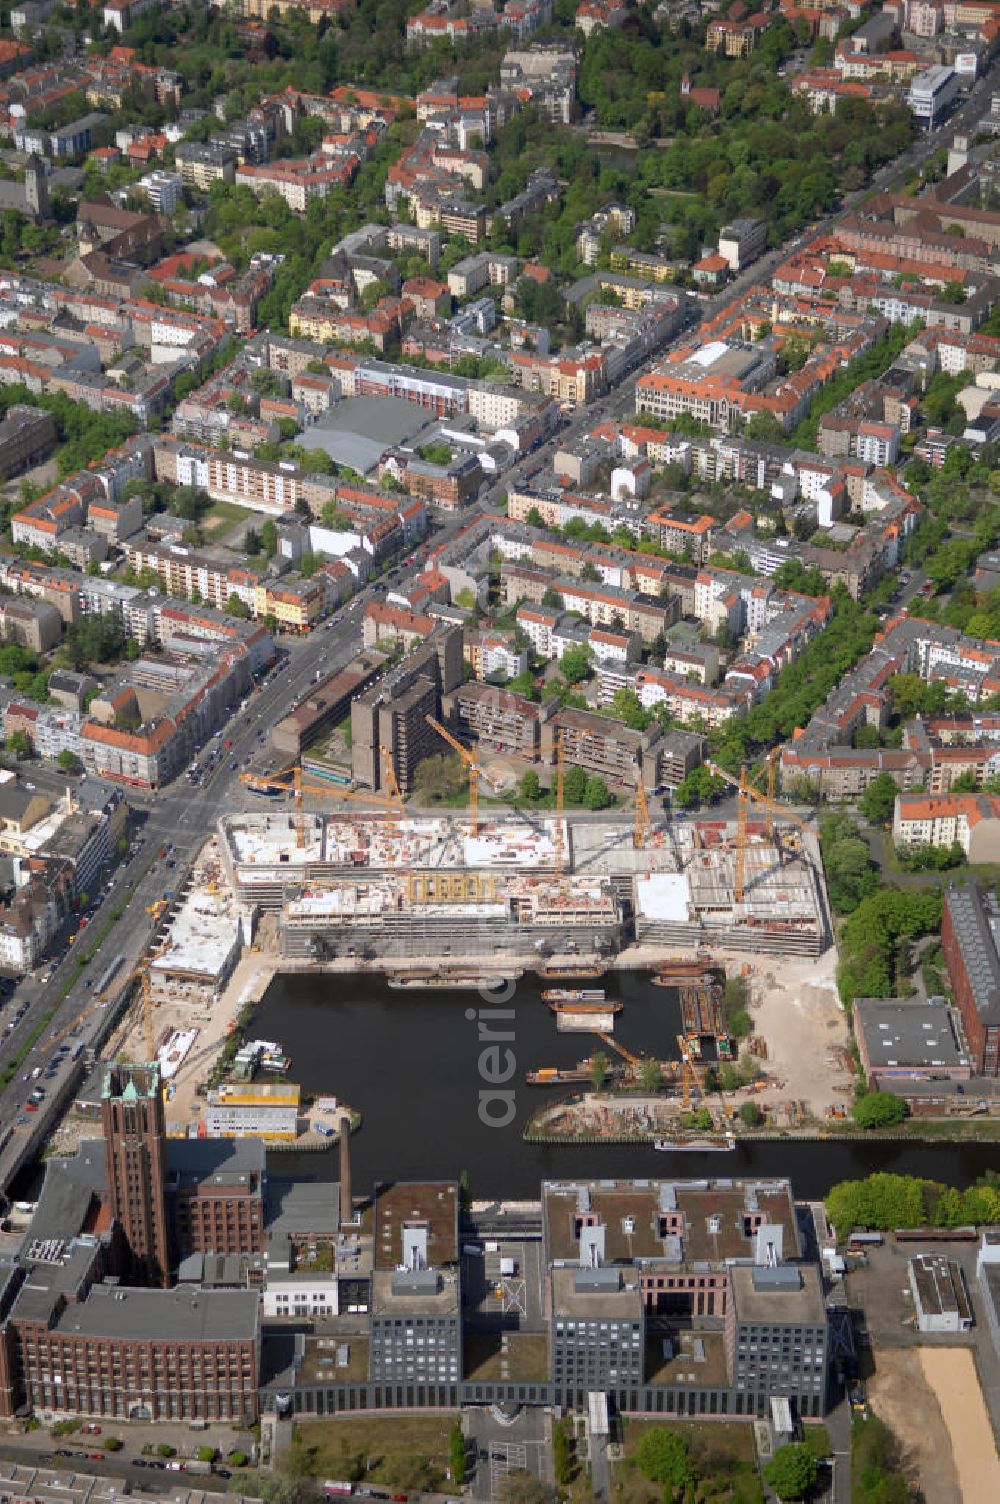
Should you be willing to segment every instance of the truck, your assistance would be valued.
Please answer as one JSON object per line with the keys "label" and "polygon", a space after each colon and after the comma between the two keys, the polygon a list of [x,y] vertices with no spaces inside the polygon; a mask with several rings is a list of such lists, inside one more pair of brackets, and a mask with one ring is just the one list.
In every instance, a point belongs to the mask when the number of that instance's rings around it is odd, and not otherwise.
{"label": "truck", "polygon": [[354,1485],[349,1481],[327,1479],[323,1483],[323,1492],[328,1497],[351,1497],[354,1493]]}

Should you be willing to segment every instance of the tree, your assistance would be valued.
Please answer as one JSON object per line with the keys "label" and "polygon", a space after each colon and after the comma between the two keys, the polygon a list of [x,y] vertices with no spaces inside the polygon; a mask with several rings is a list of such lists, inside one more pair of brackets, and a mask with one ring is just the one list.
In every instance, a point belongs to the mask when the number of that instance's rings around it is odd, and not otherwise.
{"label": "tree", "polygon": [[858,802],[859,810],[872,825],[885,825],[893,814],[898,789],[891,775],[883,772],[876,776],[862,794]]}
{"label": "tree", "polygon": [[512,679],[507,686],[510,691],[529,699],[537,699],[538,693],[534,675],[530,669],[526,669]]}
{"label": "tree", "polygon": [[760,1126],[763,1121],[763,1113],[757,1103],[749,1101],[743,1103],[739,1110],[739,1115],[745,1126],[752,1129]]}
{"label": "tree", "polygon": [[685,809],[714,801],[725,791],[726,785],[723,779],[712,773],[705,766],[700,766],[690,771],[674,791],[674,803],[678,808]]}
{"label": "tree", "polygon": [[600,1092],[603,1088],[606,1080],[608,1067],[608,1057],[603,1051],[596,1051],[590,1058],[590,1074],[592,1089],[596,1092]]}
{"label": "tree", "polygon": [[842,813],[823,817],[820,822],[820,844],[830,901],[835,913],[846,914],[852,912],[863,898],[874,891],[878,883],[878,878],[871,862],[868,846],[859,836],[852,820]]}
{"label": "tree", "polygon": [[664,1427],[656,1427],[648,1430],[642,1435],[636,1449],[636,1462],[639,1469],[650,1481],[661,1484],[675,1495],[695,1482],[695,1471],[691,1460],[689,1443],[683,1436]]}
{"label": "tree", "polygon": [[466,777],[464,766],[458,755],[453,753],[427,756],[417,766],[414,778],[414,798],[417,803],[437,804],[456,798],[465,785]]}
{"label": "tree", "polygon": [[174,489],[168,504],[168,510],[183,521],[198,522],[212,504],[206,491],[197,487],[185,485]]}
{"label": "tree", "polygon": [[609,807],[613,802],[613,797],[604,780],[596,776],[592,776],[586,780],[582,802],[585,808],[596,811]]}
{"label": "tree", "polygon": [[527,512],[525,520],[528,525],[537,528],[544,528],[546,524],[542,515],[536,506],[532,506]]}
{"label": "tree", "polygon": [[502,1504],[552,1504],[556,1496],[553,1489],[525,1470],[517,1469],[511,1471],[503,1482],[501,1496]]}
{"label": "tree", "polygon": [[268,518],[262,525],[260,530],[261,546],[266,556],[270,558],[276,554],[278,545],[277,527],[273,519]]}
{"label": "tree", "polygon": [[61,770],[69,774],[77,772],[80,766],[79,760],[68,748],[64,748],[58,755],[56,761]]}
{"label": "tree", "polygon": [[629,729],[642,731],[648,728],[653,719],[653,712],[644,709],[635,691],[627,688],[623,688],[615,691],[612,697],[610,708],[612,716],[622,721]]}
{"label": "tree", "polygon": [[541,787],[538,775],[534,770],[529,769],[521,776],[519,788],[521,797],[529,802],[536,802],[541,797]]}
{"label": "tree", "polygon": [[244,619],[249,619],[250,613],[249,609],[241,598],[236,593],[231,593],[227,600],[225,609],[227,614],[233,617]]}
{"label": "tree", "polygon": [[802,1443],[793,1443],[778,1448],[771,1459],[762,1470],[764,1479],[775,1491],[781,1501],[801,1501],[814,1485],[818,1475],[818,1462],[808,1448]]}
{"label": "tree", "polygon": [[901,1097],[885,1091],[874,1091],[866,1094],[858,1099],[854,1106],[853,1114],[855,1123],[860,1127],[866,1129],[890,1126],[900,1123],[905,1118],[906,1112],[905,1104]]}
{"label": "tree", "polygon": [[573,685],[583,680],[589,675],[591,654],[589,647],[585,645],[579,645],[567,649],[560,660],[560,672],[567,685]]}
{"label": "tree", "polygon": [[465,1483],[466,1471],[466,1442],[460,1420],[456,1422],[449,1434],[449,1465],[453,1482],[460,1486]]}
{"label": "tree", "polygon": [[7,740],[7,748],[18,758],[25,758],[31,755],[32,744],[25,730],[17,729],[11,733]]}
{"label": "tree", "polygon": [[565,771],[563,783],[564,799],[567,804],[579,806],[583,804],[588,780],[585,772],[578,764],[574,764]]}
{"label": "tree", "polygon": [[878,1172],[863,1179],[843,1181],[833,1186],[824,1200],[828,1217],[843,1240],[854,1227],[885,1230],[898,1227],[905,1228],[926,1225],[928,1217],[924,1182],[917,1177]]}
{"label": "tree", "polygon": [[561,1487],[566,1487],[571,1483],[574,1472],[574,1444],[572,1434],[567,1421],[562,1421],[553,1429],[553,1464],[556,1483]]}
{"label": "tree", "polygon": [[639,1083],[643,1092],[654,1093],[660,1091],[662,1084],[662,1071],[659,1061],[652,1057],[642,1059],[639,1069]]}

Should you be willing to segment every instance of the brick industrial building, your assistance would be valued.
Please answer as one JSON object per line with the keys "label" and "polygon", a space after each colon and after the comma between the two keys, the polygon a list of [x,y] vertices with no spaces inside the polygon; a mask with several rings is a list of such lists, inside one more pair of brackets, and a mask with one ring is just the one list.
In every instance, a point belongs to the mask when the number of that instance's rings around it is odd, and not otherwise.
{"label": "brick industrial building", "polygon": [[107,1069],[99,1097],[105,1140],[84,1142],[73,1159],[49,1161],[41,1198],[19,1255],[0,1260],[0,1415],[11,1415],[20,1405],[44,1415],[94,1414],[124,1419],[254,1421],[257,1415],[261,1343],[261,1304],[247,1272],[237,1288],[171,1287],[179,1260],[207,1250],[224,1257],[260,1255],[264,1248],[264,1148],[256,1142],[171,1142],[166,1139],[160,1072],[155,1065],[115,1065]]}
{"label": "brick industrial building", "polygon": [[990,1076],[1000,1075],[1000,924],[1000,905],[991,891],[971,884],[960,887],[950,887],[945,894],[942,917],[941,938],[949,976],[962,1021],[975,1073]]}
{"label": "brick industrial building", "polygon": [[166,1136],[159,1070],[154,1066],[115,1066],[108,1071],[101,1099],[110,1212],[121,1230],[127,1252],[128,1272],[136,1283],[164,1286],[169,1283],[171,1262],[165,1191],[166,1173]]}

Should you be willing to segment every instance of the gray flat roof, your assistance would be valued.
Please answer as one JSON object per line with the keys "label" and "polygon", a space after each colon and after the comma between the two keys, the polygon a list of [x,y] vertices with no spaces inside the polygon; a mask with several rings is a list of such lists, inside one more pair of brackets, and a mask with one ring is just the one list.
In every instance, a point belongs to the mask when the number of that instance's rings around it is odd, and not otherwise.
{"label": "gray flat roof", "polygon": [[643,1303],[637,1271],[616,1271],[631,1279],[631,1284],[608,1285],[598,1289],[581,1287],[587,1282],[579,1277],[592,1273],[576,1264],[554,1268],[551,1275],[553,1312],[557,1315],[580,1316],[598,1319],[603,1317],[640,1320],[642,1315]]}
{"label": "gray flat roof", "polygon": [[372,1290],[371,1309],[373,1315],[398,1314],[426,1314],[440,1315],[458,1311],[460,1301],[458,1277],[452,1272],[426,1271],[442,1275],[439,1285],[411,1292],[394,1289],[398,1276],[396,1270],[376,1270],[372,1276]]}
{"label": "gray flat roof", "polygon": [[417,438],[437,426],[438,420],[434,414],[402,398],[365,396],[345,399],[339,402],[299,436],[298,442],[306,449],[322,449],[335,461],[365,474],[374,467],[385,449],[402,445],[413,445]]}
{"label": "gray flat roof", "polygon": [[945,900],[973,995],[975,1005],[984,1025],[1000,1026],[1000,956],[997,949],[1000,936],[1000,907],[991,891],[971,884],[948,888]]}
{"label": "gray flat roof", "polygon": [[70,1239],[82,1230],[95,1197],[105,1193],[107,1186],[107,1174],[104,1140],[82,1140],[76,1155],[66,1158],[54,1158],[47,1161],[39,1200],[27,1232],[24,1245],[53,1238]]}
{"label": "gray flat roof", "polygon": [[151,1338],[211,1342],[255,1339],[259,1326],[259,1300],[256,1292],[220,1290],[206,1291],[184,1287],[162,1290],[98,1285],[93,1287],[85,1301],[65,1308],[54,1325],[56,1330],[69,1335],[78,1334],[137,1340]]}
{"label": "gray flat roof", "polygon": [[826,1316],[818,1268],[814,1265],[795,1265],[801,1276],[801,1283],[791,1290],[777,1285],[773,1288],[758,1288],[754,1279],[755,1267],[750,1264],[731,1265],[730,1275],[737,1318],[741,1321],[784,1324],[803,1324],[824,1325]]}
{"label": "gray flat roof", "polygon": [[268,1246],[280,1243],[294,1236],[313,1233],[326,1234],[336,1233],[340,1225],[339,1182],[312,1182],[272,1179],[268,1181],[265,1202],[265,1227]]}
{"label": "gray flat roof", "polygon": [[263,1176],[266,1166],[266,1148],[260,1139],[243,1138],[239,1139],[170,1139],[167,1144],[167,1168],[182,1180],[205,1180],[218,1175],[245,1175],[255,1173]]}
{"label": "gray flat roof", "polygon": [[919,1000],[855,999],[854,1006],[855,1026],[862,1031],[869,1060],[873,1069],[912,1066],[927,1068],[948,1068],[965,1064],[967,1058],[960,1045],[953,1012],[943,1000],[933,1004]]}

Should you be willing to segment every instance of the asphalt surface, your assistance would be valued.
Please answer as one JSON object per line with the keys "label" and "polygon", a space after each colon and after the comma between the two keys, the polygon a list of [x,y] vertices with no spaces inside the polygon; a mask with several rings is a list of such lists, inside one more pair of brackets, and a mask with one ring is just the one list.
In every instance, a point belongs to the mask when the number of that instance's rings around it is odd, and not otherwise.
{"label": "asphalt surface", "polygon": [[[213,1493],[226,1494],[230,1488],[229,1480],[214,1474],[190,1474],[147,1465],[142,1466],[122,1453],[109,1453],[99,1458],[88,1458],[83,1449],[66,1447],[63,1438],[53,1438],[51,1447],[41,1451],[37,1446],[21,1445],[7,1439],[0,1443],[0,1457],[26,1468],[52,1469],[95,1477],[113,1477],[141,1487],[145,1493],[161,1492],[166,1496],[172,1494],[179,1484]],[[58,1455],[58,1449],[72,1452],[70,1456]],[[95,1449],[100,1440],[95,1438]]]}

